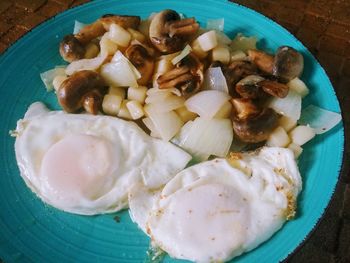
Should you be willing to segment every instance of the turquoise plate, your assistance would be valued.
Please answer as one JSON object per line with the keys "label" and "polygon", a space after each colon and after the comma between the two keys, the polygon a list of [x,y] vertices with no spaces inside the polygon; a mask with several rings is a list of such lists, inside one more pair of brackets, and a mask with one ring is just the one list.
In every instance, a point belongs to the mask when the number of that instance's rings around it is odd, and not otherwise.
{"label": "turquoise plate", "polygon": [[[14,129],[17,120],[21,118],[30,104],[35,101],[43,101],[53,109],[59,109],[54,94],[46,92],[40,79],[39,73],[63,63],[58,53],[58,45],[63,36],[71,32],[76,19],[82,22],[88,23],[107,13],[113,13],[139,15],[144,18],[153,12],[168,8],[174,9],[188,16],[193,16],[204,25],[208,18],[225,18],[225,31],[232,37],[238,32],[257,36],[260,40],[260,47],[273,51],[280,45],[289,45],[302,52],[305,59],[305,68],[303,77],[311,92],[303,102],[304,106],[311,103],[332,111],[340,112],[339,105],[331,84],[323,69],[305,47],[285,29],[260,14],[241,6],[227,2],[210,0],[172,1],[160,1],[133,0],[129,1],[96,1],[67,11],[42,24],[27,34],[5,52],[0,59],[0,118],[1,122],[0,149],[0,257],[6,262],[140,262],[145,261],[149,240],[131,221],[127,211],[119,213],[120,223],[114,220],[116,214],[87,217],[64,213],[44,204],[27,188],[19,174],[15,159],[14,138],[9,136],[9,130]],[[236,259],[237,262],[277,262],[284,259],[296,249],[313,229],[323,213],[330,200],[336,184],[342,160],[343,142],[343,129],[341,124],[328,133],[318,136],[311,142],[306,145],[299,164],[303,179],[304,187],[298,203],[298,213],[296,219],[289,222],[269,240],[254,250]],[[171,258],[166,258],[165,262],[171,262]]]}

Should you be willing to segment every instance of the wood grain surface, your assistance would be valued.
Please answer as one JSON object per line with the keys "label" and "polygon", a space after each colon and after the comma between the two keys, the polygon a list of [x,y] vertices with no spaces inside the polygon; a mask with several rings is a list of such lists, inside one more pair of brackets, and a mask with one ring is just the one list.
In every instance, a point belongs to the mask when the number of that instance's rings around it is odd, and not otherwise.
{"label": "wood grain surface", "polygon": [[[271,18],[283,26],[296,36],[316,57],[327,72],[330,77],[339,99],[342,108],[346,139],[343,164],[339,183],[325,215],[315,230],[310,236],[287,261],[295,263],[300,262],[316,263],[341,262],[350,262],[350,175],[349,171],[350,149],[350,64],[350,0],[294,0],[290,1],[276,0],[234,0],[233,2],[249,7]],[[69,8],[88,2],[84,0],[0,0],[0,54],[20,37],[34,27],[48,18]]]}

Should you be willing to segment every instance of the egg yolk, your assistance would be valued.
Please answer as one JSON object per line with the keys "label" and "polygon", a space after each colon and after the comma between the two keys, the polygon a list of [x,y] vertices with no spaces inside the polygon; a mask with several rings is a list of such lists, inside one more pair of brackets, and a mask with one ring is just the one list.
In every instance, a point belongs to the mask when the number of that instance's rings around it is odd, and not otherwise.
{"label": "egg yolk", "polygon": [[113,182],[113,177],[110,176],[112,169],[116,163],[111,161],[112,152],[108,143],[105,139],[90,135],[70,135],[65,137],[50,147],[44,156],[42,162],[40,175],[43,182],[45,182],[48,191],[54,191],[57,195],[64,199],[71,199],[69,201],[78,198],[96,199],[101,196],[109,190]]}

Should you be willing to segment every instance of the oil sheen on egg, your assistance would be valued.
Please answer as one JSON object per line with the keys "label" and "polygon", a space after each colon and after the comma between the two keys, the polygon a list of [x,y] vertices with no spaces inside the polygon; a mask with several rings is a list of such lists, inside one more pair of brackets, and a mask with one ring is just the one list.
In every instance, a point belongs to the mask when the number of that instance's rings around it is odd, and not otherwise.
{"label": "oil sheen on egg", "polygon": [[143,198],[132,198],[133,204],[130,208],[131,215],[134,210],[143,205],[144,209],[148,207],[147,217],[138,217],[138,223],[151,237],[154,244],[167,252],[171,257],[199,262],[209,262],[226,261],[243,253],[253,249],[273,235],[276,231],[282,227],[283,223],[294,215],[297,195],[301,190],[302,183],[296,162],[293,154],[289,149],[265,147],[253,153],[239,154],[233,155],[227,159],[216,159],[198,164],[182,171],[166,184],[159,197],[154,200],[154,195],[142,193]]}
{"label": "oil sheen on egg", "polygon": [[22,176],[28,186],[45,202],[57,208],[68,212],[87,215],[112,212],[117,211],[126,207],[128,191],[131,185],[140,182],[149,188],[158,188],[170,180],[173,176],[184,168],[191,158],[188,154],[170,143],[152,138],[142,131],[135,123],[108,116],[96,116],[84,114],[69,114],[59,111],[48,111],[42,103],[34,103],[28,110],[24,118],[17,123],[15,149],[17,162]]}

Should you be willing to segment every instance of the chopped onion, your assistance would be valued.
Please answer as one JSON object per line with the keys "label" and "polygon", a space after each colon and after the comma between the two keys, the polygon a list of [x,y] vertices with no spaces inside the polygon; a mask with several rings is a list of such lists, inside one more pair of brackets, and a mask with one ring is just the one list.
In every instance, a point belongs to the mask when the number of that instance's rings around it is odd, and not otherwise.
{"label": "chopped onion", "polygon": [[154,125],[155,132],[160,135],[161,139],[165,140],[163,141],[168,141],[177,134],[183,125],[184,123],[174,111],[166,112],[159,112],[152,106],[154,105],[145,105],[144,109],[147,115],[151,120]]}
{"label": "chopped onion", "polygon": [[235,50],[237,51],[232,51],[230,55],[230,60],[231,62],[236,61],[240,61],[247,60],[248,57],[247,56],[244,52],[240,50]]}
{"label": "chopped onion", "polygon": [[342,119],[341,114],[329,111],[321,108],[314,105],[309,105],[309,106],[302,110],[300,119],[298,122],[303,125],[308,125],[314,129],[316,133],[316,134],[320,134],[324,133],[328,131],[337,125],[341,120]]}
{"label": "chopped onion", "polygon": [[203,161],[208,159],[210,155],[214,155],[220,157],[226,157],[229,151],[233,138],[233,133],[231,121],[227,119],[207,119],[199,117],[193,121],[187,122],[182,128],[180,133],[171,141],[188,152],[192,155],[197,159]]}
{"label": "chopped onion", "polygon": [[142,120],[145,125],[150,131],[150,135],[153,137],[157,138],[161,138],[159,133],[157,132],[155,127],[151,119],[147,117],[145,118],[142,119]]}
{"label": "chopped onion", "polygon": [[171,61],[173,65],[175,65],[188,55],[192,50],[191,46],[187,44],[185,47],[178,56],[174,57]]}
{"label": "chopped onion", "polygon": [[185,101],[183,97],[179,97],[175,95],[169,94],[169,95],[163,98],[164,99],[159,99],[149,104],[152,105],[156,111],[161,112],[168,112],[179,108],[183,106]]}
{"label": "chopped onion", "polygon": [[119,51],[115,53],[111,60],[111,62],[117,62],[122,61],[126,63],[128,63],[129,67],[131,68],[135,75],[136,79],[140,79],[141,78],[141,74],[133,64]]}
{"label": "chopped onion", "polygon": [[175,88],[160,89],[157,87],[153,87],[155,88],[148,89],[147,94],[148,96],[152,96],[153,94],[160,93],[169,93],[173,94],[177,96],[181,96],[181,91],[179,89]]}
{"label": "chopped onion", "polygon": [[109,85],[119,87],[127,86],[134,87],[138,87],[136,79],[141,74],[135,74],[138,72],[125,56],[118,50],[113,57],[110,63],[103,65],[101,69],[101,75],[107,83]]}
{"label": "chopped onion", "polygon": [[215,90],[206,90],[198,93],[186,100],[185,105],[189,111],[196,113],[201,117],[206,118],[213,118],[215,115],[220,109],[224,104],[224,103],[230,99],[230,96],[226,93],[221,91]]}
{"label": "chopped onion", "polygon": [[247,37],[240,33],[236,35],[236,36],[232,41],[231,45],[232,50],[241,50],[245,52],[249,49],[256,49],[257,38],[255,37]]}
{"label": "chopped onion", "polygon": [[219,44],[224,45],[229,45],[231,43],[231,39],[222,31],[215,30],[217,41]]}
{"label": "chopped onion", "polygon": [[224,92],[229,93],[229,92],[226,80],[224,76],[220,67],[211,67],[206,70],[204,77],[203,86],[204,91],[205,90],[216,90]]}
{"label": "chopped onion", "polygon": [[284,98],[278,98],[274,97],[271,101],[269,105],[269,107],[273,109],[277,112],[294,120],[298,120],[300,118],[301,110],[301,96],[296,92],[290,89],[288,95]]}
{"label": "chopped onion", "polygon": [[106,52],[105,54],[101,54],[98,56],[94,58],[90,59],[83,59],[74,61],[68,65],[66,69],[66,73],[67,75],[71,75],[76,72],[78,71],[85,70],[96,70],[104,63],[107,58],[108,54]]}
{"label": "chopped onion", "polygon": [[224,18],[219,18],[221,19],[208,19],[206,25],[206,29],[210,30],[214,30],[223,31],[224,29]]}
{"label": "chopped onion", "polygon": [[296,127],[289,132],[290,139],[292,140],[292,143],[296,144],[301,146],[312,139],[315,135],[316,134],[314,130],[314,129],[309,126],[300,125]]}
{"label": "chopped onion", "polygon": [[66,71],[65,73],[66,66],[56,66],[55,68],[44,72],[40,74],[40,77],[44,84],[48,92],[54,90],[53,81],[56,76],[66,76]]}
{"label": "chopped onion", "polygon": [[75,34],[79,33],[81,29],[87,25],[87,24],[82,23],[76,20],[75,20],[73,32],[73,34]]}

